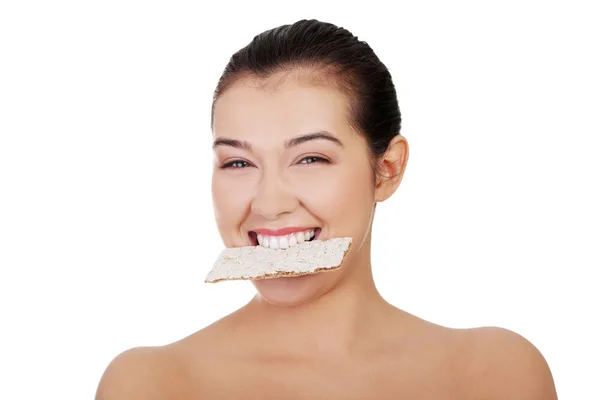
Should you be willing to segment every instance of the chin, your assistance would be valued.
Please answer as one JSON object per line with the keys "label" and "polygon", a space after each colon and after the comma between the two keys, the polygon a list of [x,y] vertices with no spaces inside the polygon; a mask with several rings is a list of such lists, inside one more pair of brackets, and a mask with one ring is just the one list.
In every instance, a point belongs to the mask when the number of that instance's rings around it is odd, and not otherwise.
{"label": "chin", "polygon": [[270,304],[280,306],[296,306],[308,303],[318,298],[331,289],[335,283],[332,279],[336,273],[332,271],[296,277],[286,277],[256,280],[253,283],[261,298]]}

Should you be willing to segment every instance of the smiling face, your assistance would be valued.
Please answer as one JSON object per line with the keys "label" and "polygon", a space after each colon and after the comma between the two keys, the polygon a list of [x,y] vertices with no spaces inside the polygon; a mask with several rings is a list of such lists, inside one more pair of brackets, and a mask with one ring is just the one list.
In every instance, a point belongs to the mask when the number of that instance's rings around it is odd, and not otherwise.
{"label": "smiling face", "polygon": [[218,229],[226,247],[257,245],[279,248],[293,245],[304,240],[318,239],[325,240],[336,237],[353,237],[352,248],[340,270],[301,277],[253,281],[261,296],[273,304],[298,304],[319,296],[332,288],[343,278],[369,261],[370,229],[375,205],[375,188],[371,161],[365,139],[351,128],[347,121],[348,101],[345,95],[334,88],[306,84],[296,79],[287,79],[276,86],[259,85],[259,81],[239,82],[226,90],[216,101],[214,111],[214,167],[212,183],[213,202]]}

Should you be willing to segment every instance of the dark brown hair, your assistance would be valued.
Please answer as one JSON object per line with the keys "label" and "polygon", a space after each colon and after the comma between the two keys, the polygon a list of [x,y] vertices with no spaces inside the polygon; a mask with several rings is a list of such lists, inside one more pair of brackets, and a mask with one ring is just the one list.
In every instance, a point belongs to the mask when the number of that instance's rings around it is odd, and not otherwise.
{"label": "dark brown hair", "polygon": [[244,77],[268,78],[278,73],[304,69],[316,72],[320,77],[326,79],[349,96],[351,106],[348,115],[349,124],[365,136],[372,158],[376,160],[385,153],[392,138],[400,133],[401,117],[395,88],[389,71],[366,42],[361,41],[348,30],[331,24],[312,19],[299,21],[293,24],[283,25],[259,34],[246,46],[235,53],[230,59],[219,81],[214,93],[211,117],[211,127],[213,123],[215,101],[226,89]]}

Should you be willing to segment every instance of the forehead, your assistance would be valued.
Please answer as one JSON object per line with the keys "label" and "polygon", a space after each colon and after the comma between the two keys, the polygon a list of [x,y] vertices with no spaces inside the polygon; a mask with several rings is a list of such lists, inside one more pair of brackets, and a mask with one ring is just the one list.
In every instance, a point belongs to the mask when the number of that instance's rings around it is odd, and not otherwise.
{"label": "forehead", "polygon": [[279,79],[275,81],[269,81],[253,79],[245,79],[228,88],[215,102],[213,131],[215,137],[224,136],[235,138],[243,137],[247,140],[290,137],[309,132],[324,130],[340,135],[348,134],[350,129],[348,122],[348,99],[343,93],[333,87],[311,83],[297,79]]}

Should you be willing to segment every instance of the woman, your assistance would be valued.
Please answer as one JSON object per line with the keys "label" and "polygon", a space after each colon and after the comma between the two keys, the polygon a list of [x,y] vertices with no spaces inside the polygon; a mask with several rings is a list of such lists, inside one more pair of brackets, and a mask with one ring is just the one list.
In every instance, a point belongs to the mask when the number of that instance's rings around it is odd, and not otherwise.
{"label": "woman", "polygon": [[407,139],[400,135],[401,116],[391,75],[370,48],[346,30],[327,23],[305,20],[264,32],[232,57],[217,86],[212,111],[215,161],[212,188],[217,226],[226,248],[253,245],[284,248],[311,237],[324,240],[336,237],[353,237],[353,245],[340,270],[299,277],[255,280],[257,295],[243,307],[202,330],[175,343],[160,347],[131,349],[117,356],[105,371],[98,389],[97,399],[417,399],[556,399],[552,376],[542,355],[523,337],[501,328],[451,329],[430,323],[390,305],[376,290],[370,265],[371,229],[377,203],[388,199],[400,185],[409,155]]}

